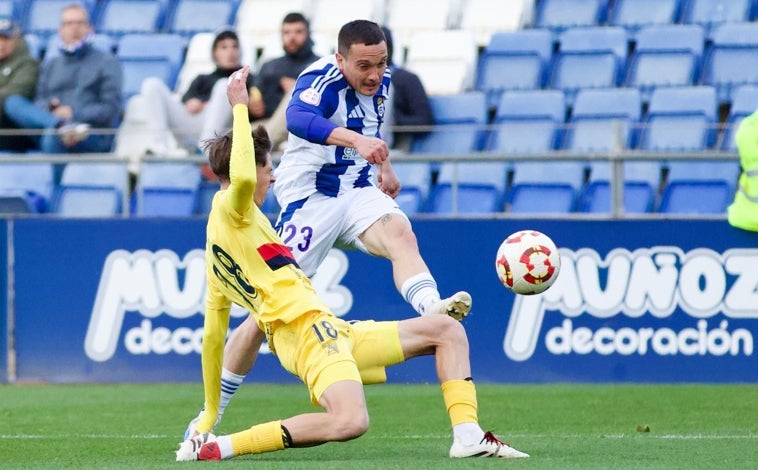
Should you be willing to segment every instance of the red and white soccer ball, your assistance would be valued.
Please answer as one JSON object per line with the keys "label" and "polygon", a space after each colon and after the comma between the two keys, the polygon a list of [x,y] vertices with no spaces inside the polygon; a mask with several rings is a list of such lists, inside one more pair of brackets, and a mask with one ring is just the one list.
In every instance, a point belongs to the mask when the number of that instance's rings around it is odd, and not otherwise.
{"label": "red and white soccer ball", "polygon": [[554,283],[560,271],[560,257],[557,247],[550,237],[538,231],[532,230],[522,230],[512,234],[503,241],[498,250],[495,264],[497,273],[500,280],[505,286],[516,294],[529,295],[542,293]]}

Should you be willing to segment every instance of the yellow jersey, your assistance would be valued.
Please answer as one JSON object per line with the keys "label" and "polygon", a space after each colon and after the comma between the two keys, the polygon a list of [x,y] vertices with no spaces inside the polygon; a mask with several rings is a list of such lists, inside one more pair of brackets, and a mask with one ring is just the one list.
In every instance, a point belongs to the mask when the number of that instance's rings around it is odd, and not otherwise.
{"label": "yellow jersey", "polygon": [[220,380],[224,345],[229,323],[229,313],[233,302],[249,310],[264,332],[267,324],[279,322],[288,323],[302,315],[314,311],[330,311],[317,295],[308,277],[303,274],[290,251],[275,232],[269,220],[255,204],[253,199],[257,178],[252,132],[246,106],[239,104],[233,107],[233,137],[230,161],[230,184],[227,189],[218,191],[214,197],[208,219],[205,256],[206,262],[207,291],[202,352],[203,379],[205,391],[205,411],[197,427],[199,432],[208,432],[216,420],[221,387]]}

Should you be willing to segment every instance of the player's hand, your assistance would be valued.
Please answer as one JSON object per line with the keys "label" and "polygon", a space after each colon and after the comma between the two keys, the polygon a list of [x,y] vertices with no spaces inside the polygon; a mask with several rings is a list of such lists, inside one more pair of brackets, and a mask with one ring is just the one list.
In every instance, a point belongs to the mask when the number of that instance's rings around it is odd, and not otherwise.
{"label": "player's hand", "polygon": [[371,164],[378,164],[388,159],[389,155],[389,149],[385,141],[375,137],[360,136],[362,137],[358,142],[355,148],[361,156]]}
{"label": "player's hand", "polygon": [[227,95],[231,106],[233,107],[237,104],[242,104],[248,107],[249,99],[247,85],[247,78],[250,71],[250,66],[245,66],[239,70],[236,71],[229,76],[229,81],[227,89]]}
{"label": "player's hand", "polygon": [[388,161],[380,165],[380,170],[377,175],[378,187],[380,190],[394,199],[399,194],[401,187],[400,181]]}

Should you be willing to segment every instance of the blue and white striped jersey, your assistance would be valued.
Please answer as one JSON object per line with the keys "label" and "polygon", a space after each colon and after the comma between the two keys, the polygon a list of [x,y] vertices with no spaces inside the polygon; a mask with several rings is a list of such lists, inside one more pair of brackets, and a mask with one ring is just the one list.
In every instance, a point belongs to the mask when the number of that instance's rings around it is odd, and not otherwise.
{"label": "blue and white striped jersey", "polygon": [[[335,126],[347,128],[367,136],[380,137],[380,127],[383,122],[390,84],[390,69],[385,70],[382,85],[374,96],[363,96],[350,86],[338,67],[335,54],[320,59],[304,70],[298,77],[288,109],[288,128],[309,129],[311,121],[300,123],[298,127],[289,122],[293,106],[308,111],[307,115],[300,114],[300,118],[316,115],[327,119]],[[290,131],[287,147],[276,170],[274,189],[278,202],[283,206],[291,202],[301,200],[318,191],[328,196],[335,197],[353,188],[373,185],[372,167],[355,149],[318,143],[316,138],[311,137],[315,142],[307,140],[308,135],[296,135]]]}

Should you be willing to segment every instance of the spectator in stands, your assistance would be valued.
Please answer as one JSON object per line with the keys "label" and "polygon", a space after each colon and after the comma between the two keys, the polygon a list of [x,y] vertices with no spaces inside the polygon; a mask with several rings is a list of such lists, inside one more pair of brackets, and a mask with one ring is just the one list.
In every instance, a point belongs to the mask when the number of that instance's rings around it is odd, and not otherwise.
{"label": "spectator in stands", "polygon": [[284,55],[266,62],[261,67],[256,82],[256,87],[260,93],[253,92],[251,96],[250,108],[252,117],[257,120],[253,124],[265,124],[275,148],[287,139],[288,133],[286,125],[286,110],[295,81],[299,74],[309,65],[320,58],[312,50],[312,44],[308,20],[300,13],[294,12],[286,15],[282,22],[281,33]]}
{"label": "spectator in stands", "polygon": [[[3,109],[6,98],[12,95],[19,95],[29,100],[33,98],[39,72],[39,64],[30,54],[26,43],[20,34],[20,30],[11,18],[0,18],[0,130],[10,130],[17,126],[6,117]],[[24,136],[0,135],[0,150],[22,151],[32,146],[31,141]]]}
{"label": "spectator in stands", "polygon": [[403,150],[409,150],[414,136],[423,135],[423,132],[392,132],[392,126],[433,126],[433,115],[429,100],[420,78],[412,72],[393,64],[393,43],[392,34],[389,28],[382,27],[386,40],[388,52],[388,64],[392,71],[389,104],[382,129],[382,136],[391,148]]}
{"label": "spectator in stands", "polygon": [[[218,31],[212,43],[212,56],[216,67],[213,72],[196,76],[181,99],[160,79],[152,77],[144,80],[139,94],[131,99],[127,107],[124,123],[119,131],[116,153],[120,155],[129,155],[131,159],[130,172],[137,173],[140,159],[147,153],[162,156],[188,156],[189,150],[194,151],[200,148],[203,141],[224,133],[231,125],[231,108],[226,97],[226,83],[230,74],[241,67],[241,58],[238,35],[233,29],[225,28]],[[250,76],[247,83],[251,88],[254,79]],[[139,135],[135,136],[135,128],[139,128]]]}
{"label": "spectator in stands", "polygon": [[111,128],[116,126],[121,115],[122,69],[115,56],[92,47],[94,35],[87,9],[79,4],[72,4],[63,8],[58,33],[58,44],[61,54],[42,63],[36,90],[36,99],[32,101],[19,94],[10,95],[4,102],[4,111],[11,121],[21,128],[44,130],[39,140],[39,150],[48,153],[106,152],[111,149],[113,135],[100,133],[90,136],[90,128]]}

